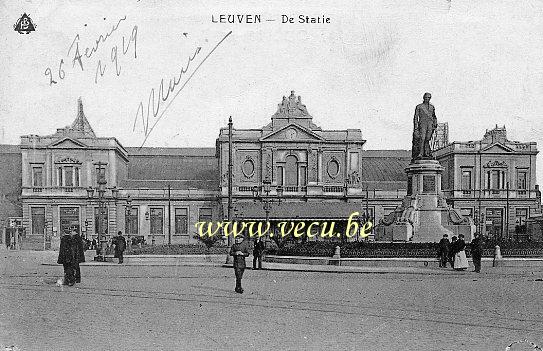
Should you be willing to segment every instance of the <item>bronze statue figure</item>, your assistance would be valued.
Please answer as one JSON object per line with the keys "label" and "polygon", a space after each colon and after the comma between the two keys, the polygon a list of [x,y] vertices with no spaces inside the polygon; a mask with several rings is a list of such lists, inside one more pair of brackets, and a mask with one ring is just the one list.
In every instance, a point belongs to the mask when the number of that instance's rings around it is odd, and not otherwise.
{"label": "bronze statue figure", "polygon": [[433,159],[432,152],[430,145],[430,141],[434,132],[437,127],[437,120],[434,106],[430,104],[431,94],[426,92],[423,96],[423,103],[416,106],[414,117],[414,126],[412,148],[412,161],[420,159]]}

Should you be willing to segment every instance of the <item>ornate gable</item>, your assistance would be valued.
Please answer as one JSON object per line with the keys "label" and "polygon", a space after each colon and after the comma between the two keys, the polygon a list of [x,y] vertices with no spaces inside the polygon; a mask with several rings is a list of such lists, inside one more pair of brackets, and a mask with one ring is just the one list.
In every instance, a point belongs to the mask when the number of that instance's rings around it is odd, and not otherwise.
{"label": "ornate gable", "polygon": [[52,148],[71,149],[78,148],[85,148],[88,146],[83,143],[77,140],[67,137],[60,140],[54,142],[47,147]]}
{"label": "ornate gable", "polygon": [[513,152],[514,150],[507,146],[503,144],[499,143],[494,143],[482,149],[482,152],[495,153],[506,153]]}
{"label": "ornate gable", "polygon": [[275,131],[271,132],[260,139],[260,141],[279,141],[283,142],[287,141],[322,141],[325,139],[310,130],[296,124],[291,123]]}

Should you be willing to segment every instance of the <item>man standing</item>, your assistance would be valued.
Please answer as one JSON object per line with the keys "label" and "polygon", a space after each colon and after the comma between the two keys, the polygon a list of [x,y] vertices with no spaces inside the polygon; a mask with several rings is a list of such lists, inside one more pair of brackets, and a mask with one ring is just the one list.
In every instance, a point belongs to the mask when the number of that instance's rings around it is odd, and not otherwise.
{"label": "man standing", "polygon": [[75,282],[80,284],[81,280],[80,263],[85,262],[85,257],[83,243],[82,239],[75,227],[71,229],[71,248],[73,256],[72,265],[74,273]]}
{"label": "man standing", "polygon": [[[258,238],[259,239],[255,239],[254,243],[253,256],[253,270],[260,269],[262,269],[262,257],[264,250],[264,244],[262,240]],[[257,261],[258,263],[258,269],[257,266]]]}
{"label": "man standing", "polygon": [[65,232],[61,239],[60,244],[59,254],[57,262],[58,264],[62,264],[64,269],[64,285],[74,286],[75,282],[75,273],[73,267],[73,263],[74,257],[72,247],[72,238],[69,232]]}
{"label": "man standing", "polygon": [[442,239],[440,240],[439,245],[439,260],[440,258],[439,267],[441,267],[446,268],[448,259],[449,259],[449,247],[450,243],[447,234],[444,234]]}
{"label": "man standing", "polygon": [[235,272],[236,280],[236,284],[235,291],[240,294],[244,292],[243,291],[241,284],[243,273],[246,267],[245,257],[249,256],[248,245],[242,236],[235,237],[235,242],[232,246],[229,254],[234,257],[233,267]]}
{"label": "man standing", "polygon": [[471,243],[471,253],[473,261],[474,267],[475,267],[474,272],[480,273],[481,265],[482,251],[482,242],[481,237],[479,233],[476,233],[474,238]]}
{"label": "man standing", "polygon": [[119,264],[122,264],[124,259],[123,255],[124,251],[126,248],[126,241],[124,237],[122,236],[122,232],[118,230],[118,236],[116,237],[114,242],[115,246],[115,252],[114,257],[119,259]]}
{"label": "man standing", "polygon": [[413,147],[412,154],[413,160],[432,157],[432,151],[430,145],[430,141],[434,132],[437,127],[437,120],[434,106],[430,104],[431,94],[426,92],[423,96],[423,103],[416,106],[414,117]]}

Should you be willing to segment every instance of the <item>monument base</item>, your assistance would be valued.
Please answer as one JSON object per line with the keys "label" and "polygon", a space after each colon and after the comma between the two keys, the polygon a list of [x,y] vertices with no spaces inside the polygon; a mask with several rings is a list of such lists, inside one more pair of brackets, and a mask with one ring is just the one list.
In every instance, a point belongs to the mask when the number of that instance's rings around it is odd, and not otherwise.
{"label": "monument base", "polygon": [[438,242],[445,234],[450,238],[456,235],[463,234],[467,242],[471,241],[475,228],[471,218],[462,216],[458,211],[448,206],[441,190],[441,176],[442,168],[438,161],[432,160],[416,160],[405,169],[408,176],[408,195],[403,199],[402,203],[396,210],[381,221],[377,228],[376,240],[385,241]]}

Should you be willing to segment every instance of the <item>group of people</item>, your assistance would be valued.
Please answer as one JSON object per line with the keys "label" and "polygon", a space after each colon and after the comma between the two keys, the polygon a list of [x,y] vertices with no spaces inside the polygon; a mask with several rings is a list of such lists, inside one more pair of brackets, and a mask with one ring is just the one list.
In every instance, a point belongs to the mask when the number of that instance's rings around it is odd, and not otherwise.
{"label": "group of people", "polygon": [[62,264],[64,268],[64,280],[62,284],[72,286],[76,283],[80,283],[81,281],[80,263],[85,262],[83,240],[75,228],[73,228],[61,238],[60,244],[59,255],[57,262],[58,264]]}
{"label": "group of people", "polygon": [[[232,246],[229,255],[233,257],[233,264],[236,280],[235,292],[242,294],[244,290],[241,285],[242,276],[246,267],[245,259],[249,254],[249,245],[247,241],[241,236],[235,237],[235,242]],[[265,248],[264,242],[260,239],[254,240],[253,255],[253,270],[262,269],[262,258]]]}
{"label": "group of people", "polygon": [[[81,273],[79,264],[85,261],[85,252],[88,248],[93,246],[99,249],[94,238],[89,246],[88,240],[81,237],[76,228],[71,228],[61,239],[60,243],[59,254],[57,261],[58,264],[62,264],[64,269],[64,275],[63,284],[70,286],[81,282]],[[122,264],[124,260],[124,252],[126,248],[126,241],[120,230],[117,236],[112,239],[113,246],[115,244],[115,252],[114,257],[118,259],[118,263]]]}
{"label": "group of people", "polygon": [[[441,267],[446,268],[448,263],[456,270],[465,270],[469,267],[467,257],[465,251],[466,245],[463,234],[461,234],[457,237],[453,235],[451,242],[449,242],[448,235],[445,233],[439,243],[438,255],[440,260],[439,265]],[[475,269],[473,271],[479,273],[481,268],[482,246],[482,240],[479,234],[477,232],[470,245],[473,262]]]}

